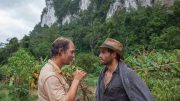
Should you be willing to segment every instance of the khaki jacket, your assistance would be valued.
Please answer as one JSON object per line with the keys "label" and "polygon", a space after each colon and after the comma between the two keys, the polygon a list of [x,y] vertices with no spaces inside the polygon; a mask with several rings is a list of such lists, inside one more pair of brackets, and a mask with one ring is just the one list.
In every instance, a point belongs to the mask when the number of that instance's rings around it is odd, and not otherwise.
{"label": "khaki jacket", "polygon": [[65,97],[68,91],[69,87],[69,86],[66,82],[65,78],[61,75],[61,72],[59,68],[53,61],[49,60],[48,59],[48,63],[46,63],[42,69],[41,69],[38,82],[38,101],[66,101]]}

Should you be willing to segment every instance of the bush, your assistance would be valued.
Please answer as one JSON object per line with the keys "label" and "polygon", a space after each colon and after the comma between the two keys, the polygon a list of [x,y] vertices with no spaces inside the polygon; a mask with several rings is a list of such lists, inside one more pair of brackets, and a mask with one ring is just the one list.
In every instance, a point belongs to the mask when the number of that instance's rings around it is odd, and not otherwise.
{"label": "bush", "polygon": [[179,96],[180,92],[180,85],[177,84],[180,84],[180,80],[179,79],[175,79],[165,80],[155,79],[153,78],[152,80],[154,84],[154,85],[151,90],[152,92],[155,96],[157,101],[179,101],[180,99],[180,94]]}
{"label": "bush", "polygon": [[95,75],[99,75],[100,70],[101,68],[100,64],[98,60],[98,56],[97,58],[95,55],[88,53],[82,53],[78,54],[75,60],[75,65],[81,68],[87,72],[88,73],[94,74]]}
{"label": "bush", "polygon": [[9,88],[8,86],[9,93],[8,97],[10,97],[13,99],[11,100],[20,101],[28,101],[29,94],[30,82],[33,79],[32,76],[35,71],[40,69],[39,66],[40,66],[38,62],[36,62],[34,57],[30,54],[29,53],[27,50],[20,48],[17,52],[12,55],[12,57],[8,58],[8,63],[4,65],[3,65],[2,69],[5,76],[6,75],[8,77],[9,81]]}
{"label": "bush", "polygon": [[1,67],[0,69],[0,82],[2,80],[4,75],[3,74]]}
{"label": "bush", "polygon": [[25,101],[26,100],[27,101],[29,96],[29,88],[27,84],[24,84],[20,85],[15,85],[11,87],[10,88],[9,95],[7,96],[9,96],[13,99],[11,100],[18,101]]}
{"label": "bush", "polygon": [[139,51],[139,53],[135,53],[134,55],[130,55],[126,58],[125,62],[133,68],[136,72],[146,83],[155,97],[157,101],[179,101],[180,99],[180,81],[179,79],[180,73],[178,58],[179,55],[178,51],[180,50],[169,51],[155,51],[155,50],[150,52],[146,51]]}

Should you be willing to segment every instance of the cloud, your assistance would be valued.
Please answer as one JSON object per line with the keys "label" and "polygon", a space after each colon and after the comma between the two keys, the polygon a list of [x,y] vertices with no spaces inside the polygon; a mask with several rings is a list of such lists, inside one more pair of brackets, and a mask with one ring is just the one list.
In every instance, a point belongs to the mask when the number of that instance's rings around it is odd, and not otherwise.
{"label": "cloud", "polygon": [[16,37],[19,39],[21,39],[25,34],[28,35],[29,33],[29,31],[33,30],[33,28],[36,24],[40,22],[40,16],[42,11],[45,6],[45,0],[0,0],[0,27],[0,42],[6,42],[6,39],[14,37]]}

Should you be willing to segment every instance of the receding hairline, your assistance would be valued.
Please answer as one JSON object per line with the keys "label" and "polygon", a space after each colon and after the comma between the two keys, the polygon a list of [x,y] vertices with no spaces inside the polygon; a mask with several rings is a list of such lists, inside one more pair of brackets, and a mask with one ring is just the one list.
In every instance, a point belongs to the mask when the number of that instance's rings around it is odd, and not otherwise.
{"label": "receding hairline", "polygon": [[63,36],[59,37],[53,41],[55,42],[51,43],[54,44],[57,42],[62,40],[67,41],[70,43],[71,41],[73,43],[71,39],[72,38],[66,37],[61,37]]}

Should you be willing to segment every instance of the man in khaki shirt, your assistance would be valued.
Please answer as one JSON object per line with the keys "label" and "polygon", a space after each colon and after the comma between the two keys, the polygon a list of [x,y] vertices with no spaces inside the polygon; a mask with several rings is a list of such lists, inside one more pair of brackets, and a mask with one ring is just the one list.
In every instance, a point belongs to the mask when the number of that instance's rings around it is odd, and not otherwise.
{"label": "man in khaki shirt", "polygon": [[78,86],[80,82],[86,74],[84,71],[78,70],[75,72],[74,79],[70,87],[69,86],[66,82],[66,81],[62,74],[61,69],[64,65],[69,64],[73,60],[75,47],[73,43],[70,39],[62,37],[59,37],[53,42],[52,47],[52,51],[51,49],[52,55],[51,59],[48,60],[48,64],[47,62],[43,67],[40,72],[38,83],[38,101],[74,101],[75,99],[76,94]]}

